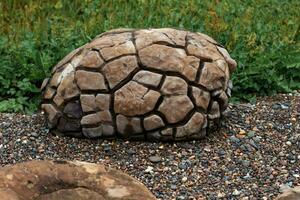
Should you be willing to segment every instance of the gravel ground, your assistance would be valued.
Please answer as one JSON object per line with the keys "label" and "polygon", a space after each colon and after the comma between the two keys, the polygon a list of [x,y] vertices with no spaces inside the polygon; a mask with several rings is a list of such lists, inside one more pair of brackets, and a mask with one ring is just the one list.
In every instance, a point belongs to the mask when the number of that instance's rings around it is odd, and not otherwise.
{"label": "gravel ground", "polygon": [[255,105],[246,104],[230,105],[230,109],[226,113],[221,130],[210,134],[207,138],[201,141],[195,141],[175,143],[153,143],[116,140],[96,140],[78,139],[53,136],[44,127],[44,122],[41,114],[35,114],[30,116],[19,114],[0,114],[0,166],[35,159],[59,159],[78,160],[92,162],[101,162],[109,166],[120,169],[135,177],[142,182],[160,199],[254,199],[273,199],[280,191],[300,184],[300,125],[299,121],[300,115],[300,94],[296,93],[258,99]]}

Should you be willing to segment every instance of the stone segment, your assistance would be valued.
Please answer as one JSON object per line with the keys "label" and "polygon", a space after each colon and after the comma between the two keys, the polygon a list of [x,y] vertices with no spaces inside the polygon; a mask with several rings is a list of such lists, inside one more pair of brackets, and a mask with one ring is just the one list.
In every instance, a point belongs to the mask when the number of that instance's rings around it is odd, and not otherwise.
{"label": "stone segment", "polygon": [[104,78],[102,74],[97,72],[91,72],[83,70],[77,70],[76,73],[75,77],[79,88],[82,90],[107,90],[107,87],[106,89]]}
{"label": "stone segment", "polygon": [[81,121],[81,125],[97,125],[95,124],[103,123],[112,122],[112,118],[110,113],[107,109],[106,111],[100,111],[96,113],[90,114],[83,117]]}
{"label": "stone segment", "polygon": [[108,110],[110,107],[110,95],[108,94],[97,94],[96,98],[95,99],[95,103],[97,108],[101,110]]}
{"label": "stone segment", "polygon": [[117,128],[118,132],[124,136],[129,136],[132,134],[141,133],[142,131],[141,123],[141,119],[137,117],[131,117],[133,118],[123,116],[123,115],[118,114],[120,115],[117,115],[116,120]]}
{"label": "stone segment", "polygon": [[135,56],[125,56],[113,61],[112,61],[105,65],[103,69],[103,73],[104,73],[111,89],[112,89],[118,84],[122,81],[129,76],[129,74],[133,72],[138,66],[137,60]]}
{"label": "stone segment", "polygon": [[107,47],[102,49],[100,49],[100,52],[103,57],[106,61],[114,58],[117,57],[124,55],[131,54],[135,54],[136,52],[135,48],[132,42],[130,41],[126,41],[125,43],[111,47]]}
{"label": "stone segment", "polygon": [[67,103],[65,107],[64,108],[63,113],[65,113],[69,119],[70,118],[80,119],[82,116],[83,115],[81,106],[79,102],[77,101],[73,102],[71,102]]}
{"label": "stone segment", "polygon": [[210,43],[217,44],[219,43],[214,40],[214,39],[207,35],[199,32],[196,33],[202,38],[210,42]]}
{"label": "stone segment", "polygon": [[49,82],[50,80],[50,78],[45,78],[42,83],[40,89],[42,91],[43,91]]}
{"label": "stone segment", "polygon": [[229,66],[229,68],[231,73],[236,70],[237,65],[236,61],[231,58],[227,50],[224,48],[217,46],[217,48],[224,57]]}
{"label": "stone segment", "polygon": [[192,93],[194,100],[195,98],[195,103],[197,107],[200,107],[204,109],[205,110],[207,110],[210,100],[210,93],[203,90],[197,87],[194,87],[193,85],[192,89]]}
{"label": "stone segment", "polygon": [[186,42],[185,40],[187,33],[187,31],[182,30],[178,30],[170,28],[163,28],[159,29],[153,29],[153,30],[163,33],[168,36],[168,37],[173,43],[173,44],[177,45],[182,46],[184,47]]}
{"label": "stone segment", "polygon": [[57,127],[59,131],[66,132],[76,132],[81,131],[81,127],[80,122],[79,120],[69,119],[67,119],[63,117],[61,117],[58,124],[58,127]]}
{"label": "stone segment", "polygon": [[203,114],[196,112],[185,125],[177,127],[176,136],[174,136],[178,138],[187,137],[191,135],[199,133],[203,127],[204,128],[206,125],[206,118]]}
{"label": "stone segment", "polygon": [[186,82],[181,78],[174,76],[166,76],[166,78],[162,86],[161,90],[164,95],[185,95],[187,94],[188,86]]}
{"label": "stone segment", "polygon": [[54,87],[58,87],[61,82],[67,77],[69,76],[69,74],[74,72],[74,68],[70,63],[65,65],[62,68],[57,71],[58,72],[54,74],[50,81],[50,85]]}
{"label": "stone segment", "polygon": [[228,101],[229,101],[227,96],[226,93],[227,92],[222,91],[222,93],[218,96],[218,100],[220,107],[221,112],[222,112],[226,109],[228,105]]}
{"label": "stone segment", "polygon": [[92,138],[101,137],[102,135],[102,127],[100,126],[96,127],[90,128],[82,128],[82,132],[84,136],[88,138]]}
{"label": "stone segment", "polygon": [[46,99],[52,99],[55,94],[56,91],[50,87],[46,88],[46,90],[44,92],[43,97]]}
{"label": "stone segment", "polygon": [[217,101],[213,101],[211,108],[208,114],[208,118],[211,119],[215,119],[220,117],[220,109],[219,105]]}
{"label": "stone segment", "polygon": [[160,93],[153,90],[150,90],[144,86],[133,81],[131,81],[121,88],[115,93],[114,108],[115,112],[118,113],[122,114],[126,116],[132,116],[144,114],[154,109],[156,103],[160,96]]}
{"label": "stone segment", "polygon": [[193,105],[190,99],[185,95],[180,95],[176,96],[164,97],[163,101],[159,107],[158,110],[159,111],[164,115],[169,123],[176,123],[184,119],[188,112],[192,110],[193,109]]}
{"label": "stone segment", "polygon": [[56,95],[53,100],[58,107],[62,106],[62,104],[66,101],[78,96],[79,96],[80,92],[76,84],[74,84],[74,72],[70,73],[65,77],[64,78],[57,89],[57,91]]}
{"label": "stone segment", "polygon": [[177,72],[185,76],[188,80],[193,81],[195,80],[197,71],[199,64],[200,60],[193,56],[187,56],[184,50],[179,48],[175,48],[163,45],[154,44],[143,49],[139,51],[139,56],[141,61],[143,65],[149,68],[158,69],[164,71]]}
{"label": "stone segment", "polygon": [[212,63],[205,63],[200,77],[199,83],[210,91],[222,88],[225,84],[225,74],[216,64]]}
{"label": "stone segment", "polygon": [[93,41],[88,44],[87,44],[86,48],[91,48],[99,50],[105,48],[107,48],[120,45],[127,42],[127,41],[131,40],[132,37],[132,33],[120,33],[122,34],[110,35],[106,35],[102,37],[94,39]]}
{"label": "stone segment", "polygon": [[93,95],[82,94],[81,93],[80,98],[81,105],[83,112],[88,112],[95,111],[97,107],[96,105],[96,101],[94,100],[97,98]]}
{"label": "stone segment", "polygon": [[161,134],[163,136],[172,136],[173,134],[173,129],[171,128],[167,128],[163,130],[162,129]]}
{"label": "stone segment", "polygon": [[162,75],[157,73],[149,72],[151,71],[142,70],[138,72],[137,72],[133,78],[133,80],[134,80],[139,83],[152,86],[157,88],[162,78]]}
{"label": "stone segment", "polygon": [[3,167],[0,168],[0,191],[1,199],[6,200],[32,200],[30,199],[41,200],[122,200],[128,199],[135,200],[154,200],[156,199],[146,187],[135,179],[120,171],[110,168],[105,167],[104,165],[77,161],[67,161],[61,160],[59,161],[31,161]]}
{"label": "stone segment", "polygon": [[48,126],[49,124],[50,128],[53,128],[57,123],[58,119],[61,115],[61,112],[54,107],[53,105],[49,104],[42,104],[42,110],[46,113],[48,121]]}
{"label": "stone segment", "polygon": [[161,32],[157,31],[153,29],[144,29],[146,30],[141,30],[135,31],[135,42],[137,50],[140,50],[154,43],[161,42],[167,43],[170,44],[174,44],[168,37]]}
{"label": "stone segment", "polygon": [[145,118],[144,121],[144,127],[147,131],[150,130],[151,130],[162,127],[165,125],[162,119],[158,115],[154,115],[154,114],[150,116]]}
{"label": "stone segment", "polygon": [[104,63],[104,62],[99,55],[100,54],[96,51],[91,51],[87,53],[82,59],[79,64],[79,66],[96,69],[101,67]]}

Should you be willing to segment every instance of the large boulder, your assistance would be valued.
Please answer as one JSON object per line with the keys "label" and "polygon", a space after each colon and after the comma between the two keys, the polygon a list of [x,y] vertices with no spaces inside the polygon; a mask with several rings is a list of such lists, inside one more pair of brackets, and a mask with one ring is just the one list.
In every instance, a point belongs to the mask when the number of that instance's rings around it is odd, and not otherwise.
{"label": "large boulder", "polygon": [[0,200],[29,200],[33,199],[38,200],[56,200],[60,199],[69,200],[139,200],[154,200],[156,199],[147,189],[144,185],[127,175],[117,170],[105,168],[103,165],[83,162],[55,161],[32,161],[28,162],[0,168]]}
{"label": "large boulder", "polygon": [[208,36],[201,33],[196,33],[168,28],[160,29],[144,29],[140,30],[128,29],[113,30],[102,34],[89,43],[75,50],[68,55],[54,67],[51,78],[45,80],[41,88],[43,93],[42,108],[46,115],[48,125],[51,130],[70,136],[83,136],[88,138],[101,137],[113,137],[118,136],[131,139],[166,140],[176,140],[199,139],[206,135],[210,122],[218,121],[228,104],[228,100],[231,94],[232,84],[230,80],[230,74],[236,69],[236,62],[231,58],[226,50],[214,40]]}

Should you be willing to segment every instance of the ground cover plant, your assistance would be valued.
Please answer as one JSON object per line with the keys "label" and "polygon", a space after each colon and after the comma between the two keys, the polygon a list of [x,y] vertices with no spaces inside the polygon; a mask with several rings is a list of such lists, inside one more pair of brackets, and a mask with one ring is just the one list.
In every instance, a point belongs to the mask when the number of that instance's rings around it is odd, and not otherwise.
{"label": "ground cover plant", "polygon": [[0,112],[35,111],[39,104],[39,87],[43,79],[50,74],[52,67],[69,52],[87,42],[100,33],[114,28],[125,27],[141,28],[154,27],[174,27],[187,29],[193,31],[200,31],[213,37],[227,48],[234,59],[238,61],[238,68],[233,76],[234,88],[233,95],[235,100],[254,100],[256,95],[271,95],[277,92],[289,92],[300,87],[300,37],[299,32],[300,16],[299,12],[300,2],[296,0],[260,0],[238,1],[224,0],[205,1],[191,0],[187,1],[175,0],[121,0],[117,1],[105,0],[55,0],[51,1],[35,0],[2,0],[0,4]]}

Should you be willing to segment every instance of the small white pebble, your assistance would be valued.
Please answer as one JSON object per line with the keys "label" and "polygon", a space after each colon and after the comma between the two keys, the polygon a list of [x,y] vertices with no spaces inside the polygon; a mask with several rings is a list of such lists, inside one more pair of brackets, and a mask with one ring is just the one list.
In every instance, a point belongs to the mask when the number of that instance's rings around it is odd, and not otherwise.
{"label": "small white pebble", "polygon": [[148,166],[146,170],[144,171],[147,173],[153,172],[153,167],[152,166]]}
{"label": "small white pebble", "polygon": [[236,196],[240,195],[241,192],[236,189],[235,189],[232,194],[232,195]]}
{"label": "small white pebble", "polygon": [[300,176],[299,174],[293,174],[294,177],[299,178]]}
{"label": "small white pebble", "polygon": [[187,177],[183,177],[182,180],[183,183],[187,181]]}
{"label": "small white pebble", "polygon": [[293,144],[289,141],[288,141],[285,143],[289,146],[291,146]]}

